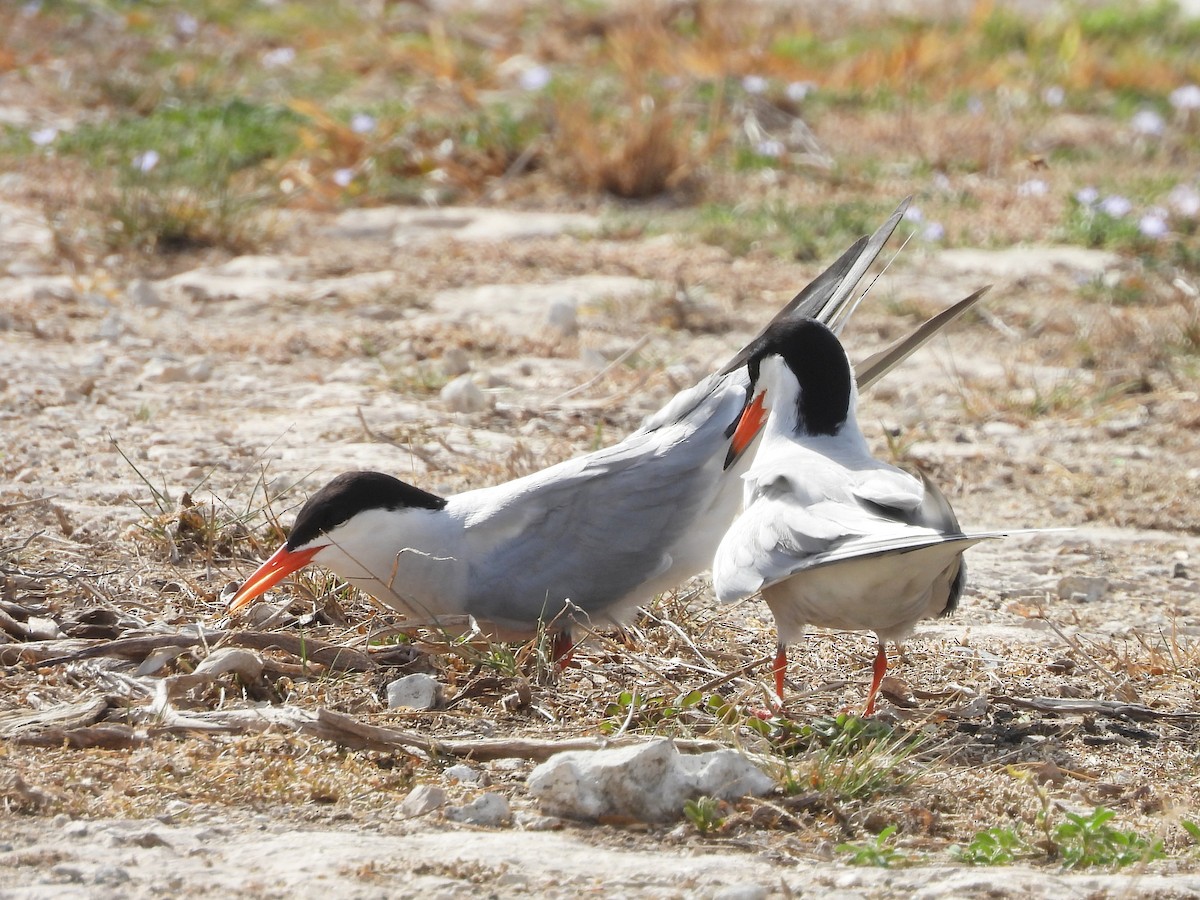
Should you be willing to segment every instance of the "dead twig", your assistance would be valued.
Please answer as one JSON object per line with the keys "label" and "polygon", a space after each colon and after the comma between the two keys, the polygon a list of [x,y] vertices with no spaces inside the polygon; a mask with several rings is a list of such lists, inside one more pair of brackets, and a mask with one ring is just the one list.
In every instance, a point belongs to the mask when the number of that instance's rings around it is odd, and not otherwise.
{"label": "dead twig", "polygon": [[1045,712],[1080,715],[1101,715],[1135,721],[1170,720],[1187,721],[1200,719],[1200,713],[1160,711],[1144,705],[1117,701],[1043,697],[1023,698],[993,695],[990,700],[1011,706]]}

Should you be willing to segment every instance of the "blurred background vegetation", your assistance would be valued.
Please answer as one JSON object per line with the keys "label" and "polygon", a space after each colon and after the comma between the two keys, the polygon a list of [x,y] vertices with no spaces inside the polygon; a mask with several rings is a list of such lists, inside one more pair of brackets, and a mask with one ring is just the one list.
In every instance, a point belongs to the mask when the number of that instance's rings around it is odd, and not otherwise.
{"label": "blurred background vegetation", "polygon": [[938,246],[1065,242],[1135,253],[1151,265],[1196,272],[1200,192],[1200,24],[1169,3],[1057,3],[1028,16],[1003,3],[929,4],[930,16],[891,14],[886,3],[845,12],[846,4],[682,2],[434,4],[369,0],[183,0],[34,0],[0,6],[0,174],[8,197],[44,208],[66,260],[88,260],[116,252],[166,254],[213,246],[238,252],[268,247],[279,212],[381,204],[476,204],[604,210],[614,235],[680,231],[739,255],[769,253],[805,260],[824,258],[876,223],[905,193],[917,195],[909,224],[917,239]]}

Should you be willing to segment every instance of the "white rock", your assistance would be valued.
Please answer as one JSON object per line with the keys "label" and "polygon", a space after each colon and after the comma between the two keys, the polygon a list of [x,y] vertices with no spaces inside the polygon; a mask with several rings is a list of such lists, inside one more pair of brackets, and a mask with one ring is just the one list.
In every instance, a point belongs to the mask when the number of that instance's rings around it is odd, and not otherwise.
{"label": "white rock", "polygon": [[404,708],[418,710],[427,710],[436,708],[441,699],[441,686],[435,679],[425,673],[415,673],[393,681],[387,685],[387,701],[389,709]]}
{"label": "white rock", "polygon": [[503,795],[489,792],[482,794],[468,805],[447,808],[444,814],[447,820],[468,824],[494,827],[509,824],[512,818],[512,811],[508,801]]}
{"label": "white rock", "polygon": [[442,778],[451,783],[458,782],[465,784],[480,785],[486,785],[488,781],[486,773],[464,764],[456,764],[446,768],[442,773]]}
{"label": "white rock", "polygon": [[151,282],[139,278],[131,282],[127,290],[128,299],[135,305],[146,308],[161,307],[165,305],[161,295]]}
{"label": "white rock", "polygon": [[261,656],[253,650],[234,647],[223,647],[215,650],[197,665],[194,674],[207,674],[215,677],[228,673],[236,673],[245,680],[256,680],[263,670],[265,665]]}
{"label": "white rock", "polygon": [[143,381],[155,383],[196,383],[206,381],[212,376],[212,365],[208,360],[203,358],[186,363],[176,359],[164,357],[158,357],[147,362],[143,368],[141,375]]}
{"label": "white rock", "polygon": [[217,275],[240,278],[293,279],[303,270],[305,264],[303,260],[297,258],[265,255],[244,255],[232,259],[212,270]]}
{"label": "white rock", "polygon": [[473,413],[488,409],[488,398],[474,382],[469,374],[464,374],[445,385],[440,392],[440,398],[451,411],[461,413]]}
{"label": "white rock", "polygon": [[434,785],[422,784],[413,789],[400,804],[396,816],[398,818],[412,818],[424,815],[445,805],[447,801],[447,794],[441,787]]}
{"label": "white rock", "polygon": [[1057,587],[1059,599],[1070,599],[1079,602],[1095,602],[1103,598],[1108,591],[1109,587],[1108,579],[1101,577],[1070,575],[1060,579]]}
{"label": "white rock", "polygon": [[760,795],[772,790],[775,782],[740,754],[731,749],[696,755],[680,755],[671,742],[665,739],[613,750],[569,752],[558,754],[537,767],[526,781],[530,792],[546,813],[580,819],[595,819],[607,815],[630,816],[646,821],[668,821],[680,818],[685,801],[706,795],[731,802],[747,795]]}

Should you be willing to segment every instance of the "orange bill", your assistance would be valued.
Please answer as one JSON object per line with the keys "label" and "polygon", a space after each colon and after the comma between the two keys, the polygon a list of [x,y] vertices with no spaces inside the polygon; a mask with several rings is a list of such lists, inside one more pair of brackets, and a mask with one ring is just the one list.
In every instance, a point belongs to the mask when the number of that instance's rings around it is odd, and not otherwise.
{"label": "orange bill", "polygon": [[764,408],[765,391],[760,391],[754,399],[743,411],[734,432],[724,465],[726,470],[740,457],[753,441],[763,426],[767,414]]}
{"label": "orange bill", "polygon": [[230,602],[229,613],[234,613],[250,603],[253,599],[268,590],[289,575],[307,565],[322,547],[316,547],[295,551],[289,550],[286,545],[281,547],[244,582]]}

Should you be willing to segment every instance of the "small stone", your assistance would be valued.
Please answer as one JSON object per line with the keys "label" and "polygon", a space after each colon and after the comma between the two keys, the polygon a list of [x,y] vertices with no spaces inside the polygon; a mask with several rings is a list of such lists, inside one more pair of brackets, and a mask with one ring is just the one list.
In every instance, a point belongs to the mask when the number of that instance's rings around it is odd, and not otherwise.
{"label": "small stone", "polygon": [[110,341],[116,341],[131,331],[125,321],[119,313],[113,312],[106,316],[101,322],[96,331],[96,337],[101,340]]}
{"label": "small stone", "polygon": [[488,782],[486,773],[464,764],[454,764],[442,772],[443,779],[450,783],[458,782],[464,784],[486,786]]}
{"label": "small stone", "polygon": [[566,300],[552,302],[547,313],[547,324],[549,328],[565,337],[575,336],[579,332],[577,312],[577,305],[574,301]]}
{"label": "small stone", "polygon": [[259,654],[246,648],[224,647],[212,651],[196,668],[193,674],[205,674],[215,678],[228,673],[235,673],[245,681],[255,681],[262,673],[266,664]]}
{"label": "small stone", "polygon": [[90,827],[88,822],[79,820],[70,822],[63,828],[61,832],[64,837],[73,838],[78,838],[87,836],[90,832]]}
{"label": "small stone", "polygon": [[82,868],[76,865],[60,864],[50,867],[50,874],[59,881],[78,883],[84,882],[84,874]]}
{"label": "small stone", "polygon": [[469,374],[464,374],[445,385],[440,392],[440,398],[451,411],[461,413],[471,413],[483,411],[488,407],[488,401],[486,396],[483,392],[473,381]]}
{"label": "small stone", "polygon": [[13,477],[13,481],[20,483],[33,483],[38,477],[36,468],[29,467],[21,470]]}
{"label": "small stone", "polygon": [[1182,562],[1175,562],[1172,573],[1172,578],[1179,579],[1186,579],[1190,577],[1186,565]]}
{"label": "small stone", "polygon": [[438,368],[445,377],[452,378],[465,374],[470,370],[470,361],[465,351],[458,347],[450,347],[445,350],[438,362]]}
{"label": "small stone", "polygon": [[1103,598],[1109,588],[1108,578],[1096,576],[1086,576],[1073,575],[1066,576],[1059,580],[1057,588],[1059,599],[1069,599],[1076,602],[1095,602]]}
{"label": "small stone", "polygon": [[437,680],[424,673],[415,673],[390,682],[387,686],[387,704],[390,709],[406,708],[416,710],[428,710],[436,708],[441,700],[441,687]]}
{"label": "small stone", "polygon": [[426,814],[445,805],[447,801],[447,794],[440,786],[425,784],[421,784],[414,788],[399,805],[396,815],[397,818],[415,818]]}
{"label": "small stone", "polygon": [[128,299],[135,305],[146,308],[155,308],[165,306],[164,302],[158,291],[151,282],[139,278],[131,282],[127,290]]}
{"label": "small stone", "polygon": [[481,795],[467,805],[447,808],[444,814],[446,818],[451,821],[481,826],[494,827],[510,824],[512,817],[512,811],[508,801],[503,795],[489,792]]}
{"label": "small stone", "polygon": [[769,889],[763,885],[751,882],[745,882],[725,886],[715,891],[712,895],[712,900],[764,900],[770,893]]}
{"label": "small stone", "polygon": [[982,434],[989,437],[999,437],[1018,435],[1021,431],[1020,426],[1008,422],[997,421],[985,423],[981,428]]}
{"label": "small stone", "polygon": [[130,875],[126,869],[116,866],[105,865],[98,868],[94,871],[92,878],[92,883],[100,885],[112,885],[124,883],[130,881]]}

